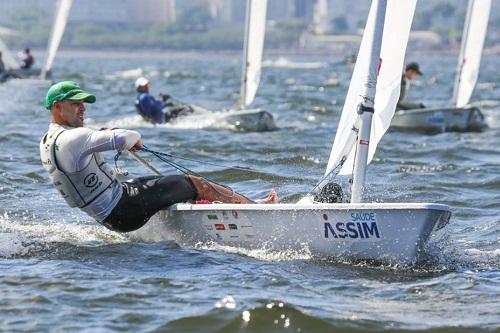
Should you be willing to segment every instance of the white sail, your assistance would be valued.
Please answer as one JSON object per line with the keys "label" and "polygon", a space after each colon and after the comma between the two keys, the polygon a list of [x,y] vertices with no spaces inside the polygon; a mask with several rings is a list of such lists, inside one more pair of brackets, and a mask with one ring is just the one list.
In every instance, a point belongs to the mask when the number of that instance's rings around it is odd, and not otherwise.
{"label": "white sail", "polygon": [[482,52],[486,34],[491,5],[491,0],[469,0],[468,8],[462,36],[462,41],[453,95],[451,102],[451,106],[461,107],[468,104],[478,78],[479,71]]}
{"label": "white sail", "polygon": [[61,41],[62,37],[64,33],[72,3],[72,0],[58,0],[56,7],[56,11],[52,28],[51,33],[48,44],[45,64],[42,69],[41,79],[45,79],[47,73],[51,68]]}
{"label": "white sail", "polygon": [[2,59],[4,63],[7,70],[10,69],[17,69],[19,68],[19,64],[14,57],[6,45],[0,37],[0,51],[2,54]]}
{"label": "white sail", "polygon": [[[372,159],[378,143],[388,128],[394,114],[400,91],[401,77],[405,53],[416,4],[416,0],[388,0],[381,51],[381,62],[376,87],[373,121],[372,123],[368,156],[368,164]],[[363,86],[367,83],[366,74],[369,70],[371,40],[373,33],[369,30],[374,28],[376,1],[374,1],[371,8],[351,81],[325,174],[328,174],[344,160],[345,161],[339,174],[343,175],[352,174],[355,151],[354,146],[356,133],[352,130],[355,126],[358,116],[356,111],[364,97],[359,94],[367,89]]]}
{"label": "white sail", "polygon": [[328,31],[328,7],[327,0],[316,0],[313,10],[313,27],[312,29],[314,33],[319,35],[324,34]]}
{"label": "white sail", "polygon": [[241,98],[239,107],[242,109],[251,104],[254,98],[260,82],[262,57],[264,42],[267,4],[267,0],[247,0],[246,15],[246,21],[244,47],[243,68],[241,87]]}

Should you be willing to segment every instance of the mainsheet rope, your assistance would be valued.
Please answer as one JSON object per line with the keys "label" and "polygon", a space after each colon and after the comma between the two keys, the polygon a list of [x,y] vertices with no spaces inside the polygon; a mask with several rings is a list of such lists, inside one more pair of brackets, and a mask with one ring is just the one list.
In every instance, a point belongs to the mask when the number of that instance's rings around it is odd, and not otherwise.
{"label": "mainsheet rope", "polygon": [[[234,196],[234,190],[226,185],[220,184],[215,181],[192,170],[172,160],[173,158],[196,162],[214,166],[249,172],[247,171],[259,172],[254,169],[223,165],[179,156],[168,153],[161,152],[150,149],[144,145],[140,150],[151,154],[160,160],[183,173],[187,175],[193,175],[199,177],[207,182],[210,187],[211,187],[220,194],[227,196],[209,184],[214,183],[227,189],[232,192],[231,197]],[[339,164],[332,169],[329,173],[323,176],[307,194],[310,195],[327,180],[336,178],[345,160],[341,160]],[[114,158],[115,163],[115,167],[117,167],[117,161],[122,153],[118,151]]]}
{"label": "mainsheet rope", "polygon": [[[226,167],[228,166],[223,166],[212,163],[208,163],[206,162],[193,159],[189,159],[176,156],[171,154],[155,151],[144,146],[139,150],[150,153],[157,158],[167,164],[188,176],[192,175],[198,177],[202,179],[216,192],[223,196],[230,198],[234,196],[235,192],[232,188],[226,185],[218,183],[215,181],[192,170],[180,164],[175,162],[167,158],[176,158],[189,160],[198,162],[208,164],[214,165],[222,167]],[[212,183],[216,184],[227,189],[231,192],[230,196],[220,191],[212,185]],[[114,158],[115,164],[116,169],[117,167],[117,161],[121,155],[121,151],[118,151]],[[241,168],[237,168],[241,170],[245,170],[246,169]]]}

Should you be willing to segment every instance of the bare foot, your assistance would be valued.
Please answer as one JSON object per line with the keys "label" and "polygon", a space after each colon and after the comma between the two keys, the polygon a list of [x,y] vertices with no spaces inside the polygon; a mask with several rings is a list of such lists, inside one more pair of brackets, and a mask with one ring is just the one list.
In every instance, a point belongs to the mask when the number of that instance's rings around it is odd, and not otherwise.
{"label": "bare foot", "polygon": [[270,193],[264,199],[258,200],[261,202],[259,203],[270,204],[275,204],[279,203],[279,199],[277,194],[275,190],[273,188]]}

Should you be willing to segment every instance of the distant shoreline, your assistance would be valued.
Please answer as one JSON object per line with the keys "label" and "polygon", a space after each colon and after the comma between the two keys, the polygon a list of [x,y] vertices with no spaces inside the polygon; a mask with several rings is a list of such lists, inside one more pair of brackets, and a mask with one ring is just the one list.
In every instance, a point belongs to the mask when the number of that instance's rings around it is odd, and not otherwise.
{"label": "distant shoreline", "polygon": [[[172,50],[154,49],[150,50],[140,49],[111,49],[107,50],[84,48],[76,48],[66,49],[62,48],[58,53],[64,55],[69,55],[76,54],[83,55],[87,54],[95,56],[101,56],[105,57],[114,56],[126,57],[128,55],[136,57],[139,56],[150,56],[173,55],[177,54],[186,55],[197,55],[201,53],[209,55],[240,55],[242,51],[229,49],[219,50],[204,50],[202,51],[193,49],[179,50]],[[268,49],[264,50],[264,56],[346,56],[349,52],[336,50],[316,49],[312,49],[308,50],[300,48],[294,49]],[[447,48],[439,50],[431,49],[419,50],[411,49],[406,52],[411,55],[439,56],[446,55],[458,55],[460,49],[451,49]],[[500,54],[500,44],[498,44],[484,49],[483,54],[487,56]],[[33,52],[39,57],[44,55],[45,49],[34,48]],[[356,50],[352,52],[358,52]]]}

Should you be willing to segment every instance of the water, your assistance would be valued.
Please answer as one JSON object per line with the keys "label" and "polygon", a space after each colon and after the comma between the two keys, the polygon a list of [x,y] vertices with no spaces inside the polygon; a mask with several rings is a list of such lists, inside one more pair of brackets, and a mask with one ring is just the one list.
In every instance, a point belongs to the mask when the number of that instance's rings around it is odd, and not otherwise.
{"label": "water", "polygon": [[[47,86],[12,82],[0,87],[0,120],[3,125],[0,140],[0,331],[24,331],[269,332],[352,332],[389,329],[446,332],[500,330],[500,149],[497,143],[500,132],[498,57],[486,56],[483,61],[480,78],[473,100],[490,106],[483,109],[491,128],[482,133],[448,133],[429,135],[393,132],[386,134],[368,171],[369,200],[439,202],[454,207],[447,242],[432,254],[430,261],[413,267],[379,266],[335,260],[312,260],[308,251],[251,251],[214,245],[180,246],[171,241],[148,242],[156,235],[130,237],[106,230],[79,211],[69,209],[56,192],[39,162],[38,143],[47,128],[48,114],[41,105]],[[60,53],[54,71],[55,78],[75,80],[97,95],[98,102],[87,109],[88,126],[99,127],[121,126],[140,130],[151,148],[214,163],[252,168],[249,173],[185,161],[186,165],[251,197],[261,197],[274,187],[285,201],[309,191],[324,171],[352,69],[326,57],[287,57],[289,61],[308,62],[308,66],[280,61],[278,67],[266,67],[255,104],[276,113],[279,131],[243,134],[207,119],[195,123],[183,122],[176,125],[150,126],[135,116],[133,82],[139,72],[151,79],[153,93],[171,93],[174,97],[214,109],[232,106],[239,88],[240,54],[160,54],[152,55],[81,53]],[[426,75],[414,86],[409,96],[431,105],[444,105],[451,95],[455,57],[410,55],[409,60],[419,59]],[[133,160],[122,159],[117,163],[136,176],[147,173]],[[173,172],[164,165],[154,163],[164,172]]]}

